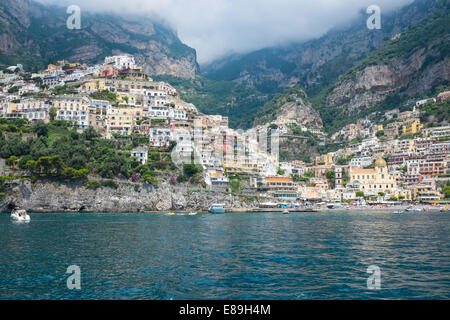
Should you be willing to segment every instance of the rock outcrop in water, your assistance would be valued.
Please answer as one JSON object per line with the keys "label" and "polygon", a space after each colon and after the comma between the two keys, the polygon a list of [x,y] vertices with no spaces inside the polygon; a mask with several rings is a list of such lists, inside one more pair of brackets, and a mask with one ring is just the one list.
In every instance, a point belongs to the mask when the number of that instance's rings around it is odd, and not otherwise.
{"label": "rock outcrop in water", "polygon": [[118,189],[104,188],[94,191],[86,188],[80,184],[74,183],[40,182],[33,184],[28,181],[22,181],[10,183],[8,195],[4,201],[0,200],[0,212],[9,212],[14,205],[30,212],[109,212],[113,213],[165,211],[174,210],[190,210],[201,211],[206,210],[214,203],[224,203],[229,208],[235,209],[257,207],[259,200],[255,197],[234,196],[221,192],[215,192],[203,189],[193,191],[189,185],[182,185],[174,186],[162,183],[158,188],[150,185],[137,185],[130,183],[120,183]]}

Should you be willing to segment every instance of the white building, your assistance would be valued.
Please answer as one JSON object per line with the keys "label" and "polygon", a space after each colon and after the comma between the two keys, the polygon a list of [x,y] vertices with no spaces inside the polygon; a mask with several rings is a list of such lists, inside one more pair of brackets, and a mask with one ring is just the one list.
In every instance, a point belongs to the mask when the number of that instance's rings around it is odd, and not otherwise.
{"label": "white building", "polygon": [[27,84],[23,86],[18,90],[19,95],[23,95],[29,93],[38,93],[40,92],[40,88],[33,84]]}
{"label": "white building", "polygon": [[137,147],[131,151],[131,157],[135,157],[137,161],[138,161],[143,165],[147,164],[148,160],[148,149],[145,147]]}
{"label": "white building", "polygon": [[116,68],[120,70],[125,69],[136,69],[136,67],[135,60],[133,56],[125,55],[119,55],[117,56],[113,56],[105,57],[105,64],[113,64]]}
{"label": "white building", "polygon": [[152,147],[164,147],[168,146],[171,139],[172,139],[172,135],[171,130],[170,128],[150,128],[149,133],[149,145]]}
{"label": "white building", "polygon": [[367,167],[371,165],[372,165],[373,161],[371,157],[359,157],[351,159],[350,164],[350,165],[354,166],[363,167]]}

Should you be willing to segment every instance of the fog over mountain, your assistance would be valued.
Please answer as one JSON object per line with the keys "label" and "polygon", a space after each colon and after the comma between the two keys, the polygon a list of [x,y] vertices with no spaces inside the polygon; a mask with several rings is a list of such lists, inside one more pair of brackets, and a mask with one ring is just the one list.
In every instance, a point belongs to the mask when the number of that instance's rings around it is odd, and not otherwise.
{"label": "fog over mountain", "polygon": [[178,32],[178,35],[183,42],[197,50],[199,63],[203,64],[207,63],[231,53],[243,53],[267,47],[280,45],[291,42],[300,42],[320,37],[332,28],[343,26],[357,19],[361,19],[361,12],[365,12],[368,6],[375,4],[381,8],[382,15],[412,2],[412,0],[379,0],[375,3],[371,0],[266,0],[164,0],[130,0],[126,1],[118,0],[39,0],[40,2],[66,6],[75,4],[80,6],[81,10],[104,12],[112,12],[117,14],[148,15],[162,19]]}

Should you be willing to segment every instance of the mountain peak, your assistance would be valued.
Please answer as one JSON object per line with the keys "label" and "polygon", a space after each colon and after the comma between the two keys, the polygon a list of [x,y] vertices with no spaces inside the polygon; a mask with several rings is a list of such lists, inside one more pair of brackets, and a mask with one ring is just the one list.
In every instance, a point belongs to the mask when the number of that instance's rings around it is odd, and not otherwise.
{"label": "mountain peak", "polygon": [[91,63],[100,62],[105,56],[122,53],[133,54],[139,63],[143,64],[145,72],[156,75],[171,75],[188,79],[194,78],[199,68],[197,63],[195,50],[182,43],[177,36],[175,32],[161,23],[140,16],[126,17],[108,14],[94,14],[83,11],[81,29],[69,30],[66,26],[68,15],[65,8],[56,6],[49,6],[27,0],[0,0],[0,44],[0,63],[13,64],[19,61],[23,62],[26,67],[43,67],[50,60],[58,60],[63,59]]}

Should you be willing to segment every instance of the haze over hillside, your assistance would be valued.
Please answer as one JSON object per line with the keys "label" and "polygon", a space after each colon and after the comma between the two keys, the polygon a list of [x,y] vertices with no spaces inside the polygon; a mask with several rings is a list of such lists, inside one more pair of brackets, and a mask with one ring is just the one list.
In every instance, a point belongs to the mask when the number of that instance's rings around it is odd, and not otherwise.
{"label": "haze over hillside", "polygon": [[37,2],[28,0],[0,0],[0,63],[23,63],[26,67],[41,68],[51,60],[64,59],[75,61],[95,63],[101,61],[105,56],[120,53],[126,53],[134,55],[139,63],[143,63],[145,71],[154,74],[168,74],[183,78],[194,78],[198,68],[195,50],[187,46],[180,41],[173,30],[156,21],[138,16],[129,16],[83,12],[81,29],[69,30],[66,26],[66,22],[69,16],[66,11],[66,7],[43,5]]}
{"label": "haze over hillside", "polygon": [[[67,17],[66,8],[24,0],[0,0],[0,63],[8,64],[23,63],[26,67],[39,68],[56,59],[65,59],[84,62],[99,62],[108,54],[131,53],[149,74],[159,79],[168,81],[178,89],[184,99],[195,104],[202,112],[228,116],[232,127],[248,128],[255,124],[270,120],[280,114],[277,95],[294,86],[304,90],[306,104],[316,110],[326,130],[332,132],[345,123],[377,109],[385,110],[407,104],[415,98],[432,94],[440,87],[448,84],[448,56],[449,6],[446,0],[417,0],[397,10],[390,9],[411,1],[399,1],[389,5],[382,3],[382,29],[370,31],[366,25],[367,15],[365,11],[354,12],[354,8],[360,8],[363,4],[347,3],[349,15],[330,21],[333,25],[340,24],[340,28],[332,30],[319,38],[305,42],[299,41],[286,44],[287,40],[306,38],[304,30],[311,30],[309,37],[325,32],[332,25],[324,23],[315,34],[316,24],[311,22],[304,28],[293,31],[289,23],[269,24],[270,28],[280,29],[289,35],[282,45],[265,48],[243,54],[232,54],[211,63],[200,70],[197,61],[196,51],[183,43],[178,36],[194,30],[175,30],[156,18],[164,13],[169,25],[181,25],[188,23],[177,16],[185,5],[169,0],[152,12],[149,8],[155,7],[151,1],[141,7],[141,13],[151,12],[153,18],[144,18],[136,13],[138,3],[133,1],[123,8],[123,14],[90,13],[85,9],[116,12],[122,7],[114,4],[78,2],[83,5],[83,24],[81,30],[70,30],[65,27]],[[268,14],[264,2],[253,17],[249,16],[246,23],[261,27],[255,41],[265,32],[258,19]],[[221,14],[226,18],[229,9],[211,6],[213,16]],[[341,12],[342,7],[337,5],[321,12],[326,16],[328,11]],[[319,18],[315,5],[303,9]],[[283,1],[275,13],[280,14],[287,4]],[[193,17],[197,14],[187,10],[184,15]],[[189,21],[194,26],[202,26],[202,22]],[[243,43],[242,37],[236,33],[236,41]],[[204,29],[204,36],[210,35],[211,30]],[[211,41],[208,46],[215,47],[215,42]],[[344,21],[351,24],[344,28]]]}

